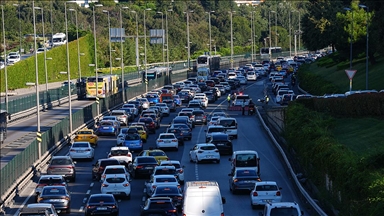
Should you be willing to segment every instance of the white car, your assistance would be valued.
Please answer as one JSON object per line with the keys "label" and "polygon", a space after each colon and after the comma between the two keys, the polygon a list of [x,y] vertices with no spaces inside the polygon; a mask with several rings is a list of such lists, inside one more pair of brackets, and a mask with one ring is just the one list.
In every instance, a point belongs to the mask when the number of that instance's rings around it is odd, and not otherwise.
{"label": "white car", "polygon": [[128,166],[131,162],[132,164],[132,154],[127,146],[116,146],[111,148],[109,153],[108,154],[108,158],[114,158],[119,161],[121,165],[125,165]]}
{"label": "white car", "polygon": [[88,159],[93,160],[94,158],[94,149],[89,142],[74,142],[71,146],[69,152],[69,156],[73,159]]}
{"label": "white car", "polygon": [[43,48],[38,48],[36,51],[37,54],[42,53],[45,51],[43,50],[49,51],[47,49]]}
{"label": "white car", "polygon": [[20,55],[18,54],[14,55],[9,55],[7,59],[7,61],[9,64],[13,64],[19,62],[21,59]]}
{"label": "white car", "polygon": [[213,117],[217,116],[224,117],[228,117],[228,115],[224,112],[213,112],[211,116]]}
{"label": "white car", "polygon": [[102,183],[101,186],[101,193],[106,194],[112,194],[116,196],[120,196],[125,197],[130,200],[131,194],[131,188],[130,179],[124,174],[114,174],[112,175],[108,175]]}
{"label": "white car", "polygon": [[259,182],[256,182],[255,185],[254,189],[252,190],[250,194],[251,202],[252,207],[254,208],[257,206],[263,206],[269,203],[281,202],[282,198],[281,189],[277,184],[276,182],[272,181],[263,181]]}
{"label": "white car", "polygon": [[179,161],[175,160],[169,160],[167,161],[161,161],[159,166],[174,166],[176,169],[178,178],[177,178],[179,181],[179,183],[183,184],[185,180],[184,173],[184,166],[181,166],[181,163]]}
{"label": "white car", "polygon": [[121,107],[124,108],[128,108],[133,109],[133,112],[135,117],[138,116],[138,110],[135,106],[134,104],[125,104]]}
{"label": "white car", "polygon": [[220,91],[223,96],[226,92],[226,90],[224,86],[220,84],[214,86],[217,87]]}
{"label": "white car", "polygon": [[170,114],[170,109],[166,103],[158,103],[155,105],[161,108],[161,112],[163,116],[166,115],[164,116],[169,116]]}
{"label": "white car", "polygon": [[206,97],[202,96],[196,96],[192,99],[195,100],[201,101],[200,102],[203,107],[207,107],[208,105],[208,99]]}
{"label": "white car", "polygon": [[27,208],[45,208],[47,210],[49,215],[52,216],[58,216],[58,213],[62,212],[59,209],[57,212],[53,204],[49,203],[32,203],[34,204],[29,204],[28,203]]}
{"label": "white car", "polygon": [[237,79],[239,79],[240,84],[245,85],[247,84],[247,80],[246,77],[242,76],[237,76]]}
{"label": "white car", "polygon": [[255,72],[251,71],[252,72],[248,72],[247,75],[247,80],[252,80],[256,81],[257,80],[257,76]]}
{"label": "white car", "polygon": [[174,175],[151,175],[150,178],[150,180],[145,182],[146,192],[149,197],[151,196],[155,188],[159,185],[175,185],[179,187],[180,187],[180,185],[177,179]]}
{"label": "white car", "polygon": [[100,121],[105,121],[103,120],[110,121],[114,121],[118,123],[120,129],[121,126],[120,121],[119,121],[117,116],[103,116],[102,120]]}
{"label": "white car", "polygon": [[206,97],[206,94],[204,93],[197,93],[196,92],[195,97],[198,96]]}
{"label": "white car", "polygon": [[102,182],[107,178],[112,176],[112,177],[118,174],[122,174],[126,176],[128,180],[130,177],[129,173],[124,165],[108,165],[110,166],[106,166],[103,173],[102,174],[100,180],[100,182]]}
{"label": "white car", "polygon": [[218,119],[222,117],[220,116],[215,116],[211,117],[211,118],[208,124],[209,126],[214,125],[216,125]]}
{"label": "white car", "polygon": [[142,103],[142,108],[144,109],[148,109],[149,107],[149,100],[148,102],[147,98],[137,98],[139,99],[136,99]]}
{"label": "white car", "polygon": [[220,84],[224,86],[224,87],[227,92],[231,90],[231,87],[228,82],[220,82]]}
{"label": "white car", "polygon": [[116,144],[118,146],[122,144],[123,142],[124,144],[125,136],[126,135],[129,128],[121,128],[120,132],[117,137]]}
{"label": "white car", "polygon": [[228,75],[228,79],[236,79],[237,77],[236,73],[234,72],[229,72]]}
{"label": "white car", "polygon": [[176,148],[174,149],[178,150],[178,140],[174,134],[172,133],[161,133],[156,141],[156,146],[158,149],[167,148]]}
{"label": "white car", "polygon": [[202,161],[216,161],[216,163],[220,163],[220,155],[219,151],[214,144],[208,143],[200,143],[202,144],[197,144],[189,151],[190,162],[194,162],[198,163]]}

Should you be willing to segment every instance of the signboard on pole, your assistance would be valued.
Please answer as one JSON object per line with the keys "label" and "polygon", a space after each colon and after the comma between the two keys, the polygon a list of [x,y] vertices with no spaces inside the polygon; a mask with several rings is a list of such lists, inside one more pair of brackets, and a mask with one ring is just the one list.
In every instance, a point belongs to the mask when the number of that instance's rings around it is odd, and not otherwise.
{"label": "signboard on pole", "polygon": [[353,79],[354,76],[357,71],[358,70],[345,70],[345,71],[347,75],[350,80]]}

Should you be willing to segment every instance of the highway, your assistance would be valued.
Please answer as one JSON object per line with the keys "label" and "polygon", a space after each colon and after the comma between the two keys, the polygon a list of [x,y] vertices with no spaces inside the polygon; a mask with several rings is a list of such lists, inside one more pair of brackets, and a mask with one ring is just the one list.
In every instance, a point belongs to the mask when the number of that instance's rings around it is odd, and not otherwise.
{"label": "highway", "polygon": [[[268,136],[265,132],[257,116],[242,116],[240,111],[228,111],[227,113],[238,119],[239,135],[238,139],[233,141],[234,146],[234,150],[244,150],[249,149],[258,151],[261,159],[261,176],[262,180],[269,180],[276,181],[282,189],[283,201],[295,201],[299,203],[306,215],[316,215],[303,207],[306,206],[301,202],[300,195],[296,191],[289,176],[281,162],[279,154]],[[261,210],[252,210],[250,203],[250,198],[248,193],[238,195],[234,195],[229,191],[228,176],[230,168],[229,156],[222,156],[219,164],[214,163],[210,164],[197,164],[189,162],[189,149],[196,143],[202,143],[205,139],[205,134],[204,130],[207,126],[197,126],[193,131],[193,137],[191,141],[186,141],[184,146],[180,147],[178,152],[174,151],[166,151],[169,158],[175,160],[180,160],[181,164],[185,166],[185,177],[186,181],[200,180],[214,180],[218,182],[221,190],[222,196],[226,197],[227,203],[224,205],[225,215],[229,216],[250,215],[257,215]],[[76,182],[68,184],[72,195],[71,210],[71,215],[84,215],[84,206],[90,194],[100,193],[100,183],[92,181],[91,176],[92,163],[101,158],[105,158],[110,148],[116,144],[116,137],[101,137],[98,147],[96,147],[96,154],[93,162],[83,161],[79,161],[76,166],[77,176]],[[120,215],[139,215],[140,211],[140,206],[143,202],[144,198],[144,183],[146,179],[135,179],[131,182],[132,186],[132,191],[131,200],[119,200]],[[12,208],[7,209],[7,215],[13,215],[17,210],[25,204],[33,203],[33,197],[29,199],[33,193],[38,176],[34,180],[25,190],[21,191]],[[250,95],[254,101],[263,97],[264,83],[263,79],[249,84],[244,92]],[[151,134],[145,146],[145,150],[151,147],[155,147],[155,141],[159,133],[164,131],[165,129],[180,109],[179,107],[177,112],[173,113],[168,117],[163,117],[161,128],[157,130],[157,134]],[[226,110],[226,105],[225,95],[213,104],[209,104],[205,112],[209,113],[213,111]],[[61,149],[58,155],[66,155],[68,152],[68,147]],[[46,170],[41,170],[43,175]]]}

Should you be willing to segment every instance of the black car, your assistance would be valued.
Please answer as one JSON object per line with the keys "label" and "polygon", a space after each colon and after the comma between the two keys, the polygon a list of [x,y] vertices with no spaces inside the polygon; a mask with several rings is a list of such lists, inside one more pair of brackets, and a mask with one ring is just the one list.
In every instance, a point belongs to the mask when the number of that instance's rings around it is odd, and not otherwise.
{"label": "black car", "polygon": [[123,108],[125,107],[118,109],[120,110],[124,110],[128,115],[128,119],[129,121],[133,121],[135,117],[135,116],[133,112],[133,108]]}
{"label": "black car", "polygon": [[168,108],[169,108],[171,112],[175,112],[176,110],[176,105],[174,101],[175,100],[169,99],[165,99],[167,100],[163,100],[163,103],[166,103]]}
{"label": "black car", "polygon": [[217,78],[215,77],[211,77],[213,78],[209,78],[213,81],[214,81],[215,84],[219,84],[220,82],[221,81]]}
{"label": "black car", "polygon": [[141,113],[143,108],[142,107],[142,103],[139,101],[132,101],[134,100],[130,101],[129,100],[128,104],[134,104],[136,108],[137,110],[138,108],[138,112]]}
{"label": "black car", "polygon": [[166,133],[173,133],[176,137],[178,139],[179,145],[184,145],[184,139],[186,139],[182,130],[178,128],[168,128]]}
{"label": "black car", "polygon": [[141,118],[137,121],[139,122],[143,122],[150,132],[155,133],[156,133],[156,129],[157,127],[156,123],[152,118],[148,117],[144,117],[142,118]]}
{"label": "black car", "polygon": [[233,151],[233,147],[232,143],[228,134],[220,133],[212,133],[211,136],[211,140],[210,138],[209,143],[213,143],[216,147],[219,150],[220,154],[225,154],[232,155]]}
{"label": "black car", "polygon": [[191,95],[187,92],[179,92],[178,94],[182,102],[189,102],[191,99]]}
{"label": "black car", "polygon": [[214,95],[213,90],[212,88],[210,91],[205,91],[204,93],[208,99],[208,102],[215,102],[217,100],[217,96],[216,91]]}
{"label": "black car", "polygon": [[152,197],[151,195],[152,198],[159,197],[168,197],[172,199],[172,202],[175,207],[179,210],[181,210],[182,206],[183,199],[183,195],[181,189],[176,185],[160,185],[156,187],[156,188],[153,192]]}
{"label": "black car", "polygon": [[[168,129],[168,130],[177,129],[181,130],[183,135],[181,136],[185,139],[183,140],[191,140],[192,138],[192,132],[191,132],[192,130],[187,124],[183,123],[176,123],[174,122]],[[177,136],[176,133],[175,135]]]}
{"label": "black car", "polygon": [[232,79],[235,83],[236,88],[237,87],[240,87],[241,86],[240,81],[239,79],[235,78],[236,79]]}
{"label": "black car", "polygon": [[229,80],[227,81],[231,88],[231,90],[235,90],[237,87],[234,80],[230,79],[232,80]]}
{"label": "black car", "polygon": [[141,211],[140,216],[157,215],[173,216],[177,216],[177,209],[173,204],[172,199],[168,197],[153,197],[155,198],[150,198],[146,200],[144,205],[141,205]]}
{"label": "black car", "polygon": [[196,85],[198,85],[201,91],[206,91],[207,89],[207,84],[204,82],[200,82]]}
{"label": "black car", "polygon": [[95,180],[100,180],[101,176],[104,171],[104,170],[107,166],[114,165],[121,165],[119,161],[117,159],[111,158],[108,158],[104,159],[99,159],[96,163],[91,166],[93,166],[92,171],[92,179]]}
{"label": "black car", "polygon": [[150,175],[152,174],[154,169],[158,164],[157,160],[152,156],[137,156],[134,160],[129,166],[129,170],[132,176],[135,178],[141,175]]}
{"label": "black car", "polygon": [[67,189],[66,186],[60,186],[54,185],[56,186],[45,186],[42,190],[37,199],[38,203],[47,203],[52,204],[55,208],[56,210],[65,211],[68,215],[70,212],[70,208],[71,198],[70,194]]}
{"label": "black car", "polygon": [[200,110],[195,110],[191,112],[194,117],[194,124],[197,125],[195,124],[200,124],[207,125],[207,117],[204,111]]}
{"label": "black car", "polygon": [[87,203],[85,207],[85,216],[98,215],[109,215],[118,216],[119,214],[119,209],[118,204],[113,195],[111,194],[92,194],[89,198]]}

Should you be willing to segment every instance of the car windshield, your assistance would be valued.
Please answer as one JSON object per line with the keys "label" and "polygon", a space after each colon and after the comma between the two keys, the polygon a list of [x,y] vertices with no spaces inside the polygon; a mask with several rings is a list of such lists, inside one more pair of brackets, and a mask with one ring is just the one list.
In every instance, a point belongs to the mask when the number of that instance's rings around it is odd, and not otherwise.
{"label": "car windshield", "polygon": [[158,194],[177,194],[179,193],[179,189],[176,187],[157,187],[155,193]]}
{"label": "car windshield", "polygon": [[107,177],[106,182],[113,184],[119,183],[123,183],[125,180],[125,178],[119,177],[116,177],[112,178],[108,178]]}
{"label": "car windshield", "polygon": [[75,143],[71,146],[74,148],[85,148],[89,147],[89,144],[87,143]]}
{"label": "car windshield", "polygon": [[63,188],[44,188],[42,194],[45,195],[62,195],[66,194],[65,189]]}
{"label": "car windshield", "polygon": [[208,131],[208,133],[219,132],[225,132],[225,128],[209,128]]}
{"label": "car windshield", "polygon": [[165,169],[160,169],[156,170],[154,175],[174,175],[176,172],[176,170],[174,169],[163,168]]}
{"label": "car windshield", "polygon": [[114,124],[111,122],[105,122],[101,123],[101,126],[111,126]]}
{"label": "car windshield", "polygon": [[255,176],[257,175],[255,170],[237,170],[236,173],[237,176],[239,177],[248,176],[246,177],[251,176]]}
{"label": "car windshield", "polygon": [[278,189],[277,185],[257,185],[256,188],[257,191],[277,191]]}
{"label": "car windshield", "polygon": [[162,135],[158,138],[161,139],[174,139],[175,138],[174,135]]}
{"label": "car windshield", "polygon": [[225,127],[229,127],[236,126],[236,121],[234,120],[220,120],[220,125],[224,126]]}
{"label": "car windshield", "polygon": [[[189,129],[188,125],[184,124],[176,124],[175,123],[174,128],[186,129]],[[180,120],[179,122],[181,122]],[[183,122],[185,122],[184,120]]]}
{"label": "car windshield", "polygon": [[72,164],[72,161],[68,159],[54,159],[51,161],[51,165],[68,165]]}
{"label": "car windshield", "polygon": [[104,173],[105,174],[125,174],[125,172],[124,168],[108,168],[110,169],[106,169]]}
{"label": "car windshield", "polygon": [[159,151],[150,151],[148,155],[151,156],[165,156],[167,155],[163,152]]}
{"label": "car windshield", "polygon": [[294,216],[299,216],[299,214],[297,210],[298,209],[293,208],[289,208],[287,207],[285,208],[272,208],[270,214],[272,216],[287,216],[285,215]]}
{"label": "car windshield", "polygon": [[60,178],[44,178],[39,180],[39,184],[45,184],[49,185],[56,184],[62,184],[63,182],[64,181]]}
{"label": "car windshield", "polygon": [[214,150],[217,148],[214,146],[201,146],[200,149],[203,150]]}
{"label": "car windshield", "polygon": [[120,165],[118,161],[114,159],[109,159],[111,160],[104,160],[100,162],[100,167],[105,167],[111,165]]}
{"label": "car windshield", "polygon": [[103,117],[103,120],[116,120],[116,117],[114,116],[107,116]]}
{"label": "car windshield", "polygon": [[140,136],[137,134],[127,134],[125,138],[125,140],[140,140]]}
{"label": "car windshield", "polygon": [[111,196],[92,196],[91,198],[90,196],[89,203],[114,203],[114,198]]}
{"label": "car windshield", "polygon": [[111,150],[110,154],[114,156],[126,155],[130,152],[127,150],[122,150],[118,149],[120,150]]}
{"label": "car windshield", "polygon": [[240,155],[236,155],[236,166],[239,167],[250,167],[257,166],[257,162],[256,155],[254,154],[242,154]]}
{"label": "car windshield", "polygon": [[159,202],[151,202],[150,204],[150,208],[153,209],[173,209],[173,207],[171,203],[170,202],[166,202],[163,201]]}
{"label": "car windshield", "polygon": [[93,132],[91,131],[80,131],[77,133],[83,135],[88,134],[93,134]]}
{"label": "car windshield", "polygon": [[177,182],[176,178],[165,178],[161,177],[163,178],[156,178],[156,182],[158,183],[173,182]]}
{"label": "car windshield", "polygon": [[157,163],[156,159],[154,158],[150,158],[146,157],[144,158],[137,158],[138,163]]}

